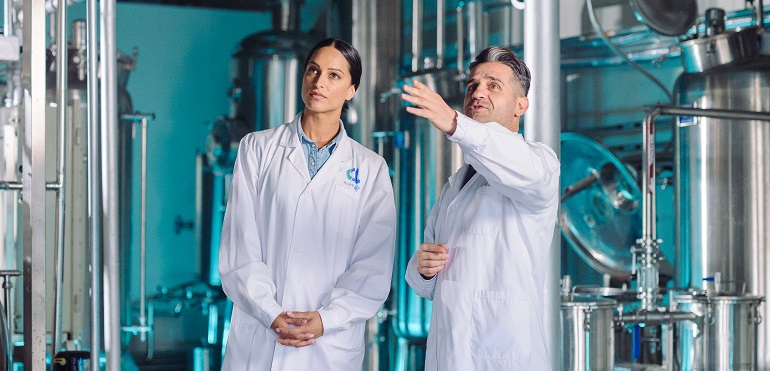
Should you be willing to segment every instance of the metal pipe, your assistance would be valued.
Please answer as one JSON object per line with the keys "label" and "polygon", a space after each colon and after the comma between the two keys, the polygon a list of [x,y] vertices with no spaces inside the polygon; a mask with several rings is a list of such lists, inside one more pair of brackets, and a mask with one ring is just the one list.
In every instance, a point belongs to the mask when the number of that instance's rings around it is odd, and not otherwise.
{"label": "metal pipe", "polygon": [[24,16],[22,62],[22,83],[24,119],[20,127],[20,137],[24,138],[22,157],[22,165],[25,170],[22,174],[22,214],[24,230],[23,250],[24,254],[23,260],[24,347],[23,352],[24,370],[41,371],[46,370],[46,290],[45,286],[47,237],[46,232],[46,174],[45,170],[46,138],[46,20],[44,0],[28,0],[23,2]]}
{"label": "metal pipe", "polygon": [[65,168],[64,164],[66,132],[66,122],[68,99],[68,56],[67,33],[67,5],[57,7],[56,18],[56,79],[57,119],[59,130],[59,143],[57,163],[57,182],[59,187],[57,192],[56,249],[54,255],[55,274],[53,283],[55,306],[54,310],[52,342],[52,351],[55,355],[60,349],[62,330],[61,322],[62,318],[63,285],[64,267],[65,190],[64,184],[65,178]]}
{"label": "metal pipe", "polygon": [[[529,94],[530,106],[523,118],[524,132],[527,140],[534,140],[542,142],[551,147],[559,155],[560,148],[561,110],[552,108],[561,106],[561,90],[559,16],[559,0],[541,0],[539,1],[528,1],[524,13],[524,60],[536,82],[532,86]],[[560,286],[561,254],[560,235],[555,224],[553,238],[546,262],[546,272],[543,293],[544,310],[537,314],[543,316],[545,339],[545,348],[550,350],[550,369],[557,369],[561,363],[561,336],[560,313],[561,309]]]}
{"label": "metal pipe", "polygon": [[581,191],[586,189],[593,185],[599,178],[599,172],[592,169],[591,173],[586,177],[571,185],[566,188],[565,189],[560,199],[562,203]]}
{"label": "metal pipe", "polygon": [[[140,310],[139,319],[141,327],[146,327],[147,323],[146,308],[146,229],[146,199],[147,177],[147,118],[141,119],[141,134],[142,138],[141,145],[141,201],[140,224]],[[146,335],[144,332],[139,335],[142,342],[146,341]]]}
{"label": "metal pipe", "polygon": [[120,272],[119,228],[118,223],[119,216],[118,207],[119,198],[118,181],[118,125],[116,33],[116,0],[101,0],[100,25],[100,63],[103,74],[100,81],[101,103],[100,112],[102,132],[101,139],[103,144],[102,153],[103,162],[102,167],[104,224],[103,243],[104,254],[103,265],[104,289],[104,347],[106,359],[106,370],[117,371],[121,369],[121,361]]}
{"label": "metal pipe", "polygon": [[468,26],[469,50],[470,58],[474,58],[482,49],[484,47],[483,19],[483,4],[476,1],[470,1],[465,5],[467,6],[469,15],[468,20]]}
{"label": "metal pipe", "polygon": [[633,248],[635,255],[634,259],[638,266],[638,286],[643,309],[650,311],[654,309],[658,291],[658,269],[657,264],[658,246],[660,242],[657,237],[655,216],[656,215],[655,154],[655,121],[658,116],[691,116],[738,120],[770,121],[770,113],[719,109],[706,109],[659,105],[650,108],[644,118],[642,127],[643,131],[642,186],[642,227],[643,231],[642,238],[637,241],[638,247]]}
{"label": "metal pipe", "polygon": [[637,311],[639,312],[623,313],[615,313],[614,320],[626,323],[633,323],[654,324],[667,323],[681,321],[692,321],[701,317],[692,312],[677,312]]}
{"label": "metal pipe", "polygon": [[634,249],[637,271],[638,291],[642,303],[640,308],[653,312],[659,291],[658,282],[659,278],[656,260],[657,247],[658,241],[654,221],[655,183],[655,133],[654,118],[660,109],[653,109],[645,118],[643,122],[643,147],[645,151],[642,160],[643,175],[642,180],[642,202],[644,206],[642,212],[642,238],[636,242],[641,249]]}
{"label": "metal pipe", "polygon": [[444,63],[445,45],[445,11],[445,0],[437,0],[436,3],[437,12],[436,25],[437,30],[436,43],[436,68],[440,69],[443,68]]}
{"label": "metal pipe", "polygon": [[423,11],[422,0],[412,0],[412,48],[411,46],[412,57],[411,66],[412,72],[418,72],[421,68],[422,36],[422,25]]}
{"label": "metal pipe", "polygon": [[97,26],[98,16],[98,0],[87,0],[87,7],[87,92],[88,98],[87,123],[87,138],[88,148],[87,152],[88,164],[88,208],[89,220],[91,284],[90,290],[91,298],[91,341],[90,348],[91,370],[96,371],[101,370],[101,360],[102,320],[102,268],[101,264],[102,240],[102,219],[101,180],[99,103],[98,68]]}
{"label": "metal pipe", "polygon": [[20,182],[16,181],[0,181],[0,191],[11,190],[22,190],[24,185]]}
{"label": "metal pipe", "polygon": [[13,0],[3,0],[3,36],[9,37],[13,35]]}
{"label": "metal pipe", "polygon": [[464,70],[465,72],[464,63],[464,25],[463,8],[465,3],[461,0],[456,7],[456,23],[457,55],[457,59],[456,63],[459,76],[464,76]]}
{"label": "metal pipe", "polygon": [[586,0],[586,6],[590,21],[595,32],[613,52],[630,65],[638,70],[647,77],[663,91],[672,103],[674,100],[673,95],[663,83],[643,67],[632,60],[614,44],[610,40],[602,28],[596,17],[596,16],[592,0]]}
{"label": "metal pipe", "polygon": [[755,0],[757,1],[756,8],[756,23],[760,30],[764,30],[764,11],[763,0]]}
{"label": "metal pipe", "polygon": [[[146,206],[147,172],[147,129],[148,119],[154,119],[156,114],[152,113],[137,113],[121,115],[121,119],[140,123],[141,137],[141,156],[140,175],[141,179],[140,194],[140,275],[139,326],[131,326],[123,327],[123,330],[135,334],[139,334],[142,342],[146,341],[149,333],[150,341],[155,341],[152,337],[153,329],[148,315],[146,293]],[[152,357],[150,348],[153,346],[148,344],[148,360]]]}

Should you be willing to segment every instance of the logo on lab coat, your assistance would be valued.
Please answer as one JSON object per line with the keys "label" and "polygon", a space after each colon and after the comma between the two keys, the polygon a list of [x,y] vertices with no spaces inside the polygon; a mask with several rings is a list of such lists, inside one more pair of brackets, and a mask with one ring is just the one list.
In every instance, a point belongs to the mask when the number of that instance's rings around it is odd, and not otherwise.
{"label": "logo on lab coat", "polygon": [[359,169],[357,168],[352,168],[347,170],[346,175],[348,181],[345,181],[344,184],[351,187],[356,191],[360,189],[359,185],[361,182],[358,175],[359,173]]}

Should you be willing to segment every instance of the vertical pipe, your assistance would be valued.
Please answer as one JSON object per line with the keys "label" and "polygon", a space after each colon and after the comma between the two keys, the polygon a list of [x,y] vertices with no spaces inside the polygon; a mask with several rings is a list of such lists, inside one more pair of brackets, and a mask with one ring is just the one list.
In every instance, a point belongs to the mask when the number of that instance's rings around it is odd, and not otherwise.
{"label": "vertical pipe", "polygon": [[22,175],[22,214],[24,229],[23,289],[24,311],[23,323],[24,333],[24,370],[44,371],[46,367],[46,252],[46,182],[45,173],[46,133],[46,17],[44,0],[29,0],[23,2],[24,17],[22,63],[22,87],[24,104],[23,123],[20,128],[24,142],[22,154],[22,165],[25,170]]}
{"label": "vertical pipe", "polygon": [[513,31],[514,27],[513,20],[513,14],[516,10],[512,7],[503,9],[502,20],[501,22],[503,26],[501,43],[505,46],[509,46],[513,45],[512,38],[513,40]]}
{"label": "vertical pipe", "polygon": [[3,36],[9,37],[13,35],[13,0],[3,0]]}
{"label": "vertical pipe", "polygon": [[422,37],[423,32],[422,25],[423,11],[422,0],[412,0],[412,46],[411,44],[412,57],[411,66],[412,72],[418,72],[421,68]]}
{"label": "vertical pipe", "polygon": [[465,3],[461,0],[456,7],[456,19],[457,59],[456,63],[458,72],[460,76],[464,76],[464,47],[465,49],[464,40],[464,25],[463,8]]}
{"label": "vertical pipe", "polygon": [[103,200],[104,239],[103,244],[104,257],[103,262],[104,294],[104,347],[106,359],[106,369],[112,371],[120,370],[121,349],[120,328],[120,262],[118,222],[119,218],[118,205],[119,201],[118,178],[118,134],[116,47],[115,25],[116,15],[116,0],[101,0],[100,27],[100,62],[103,73],[100,83],[101,102],[100,113],[102,132],[102,179],[104,186],[102,190]]}
{"label": "vertical pipe", "polygon": [[443,68],[444,63],[445,45],[445,10],[445,0],[436,0],[437,15],[436,22],[437,22],[436,39],[436,51],[437,53],[436,68],[440,69]]}
{"label": "vertical pipe", "polygon": [[[140,122],[141,126],[141,190],[140,229],[140,308],[139,319],[141,328],[145,329],[147,325],[146,306],[146,206],[147,172],[147,118],[143,117]],[[146,332],[142,331],[139,336],[143,343],[146,339]]]}
{"label": "vertical pipe", "polygon": [[[559,0],[541,0],[539,1],[527,1],[524,11],[524,58],[531,71],[533,81],[529,96],[530,106],[528,111],[524,116],[524,133],[528,140],[539,140],[551,147],[559,155],[561,122],[561,96],[560,92],[561,76],[560,67]],[[550,352],[550,369],[558,369],[561,362],[561,351],[560,306],[559,283],[561,264],[560,234],[556,232],[549,251],[543,299],[544,306],[543,317],[546,347]]]}
{"label": "vertical pipe", "polygon": [[640,243],[642,249],[638,266],[638,291],[640,295],[642,309],[650,311],[655,310],[655,303],[657,298],[659,278],[657,264],[654,258],[657,253],[657,239],[655,225],[655,193],[656,189],[655,178],[655,119],[661,112],[661,108],[656,108],[646,114],[643,121],[643,147],[644,153],[642,161],[642,214],[642,237]]}
{"label": "vertical pipe", "polygon": [[52,336],[52,353],[56,354],[60,348],[61,340],[61,330],[63,290],[64,260],[65,194],[65,168],[64,163],[66,134],[66,120],[68,100],[67,90],[68,62],[67,28],[67,8],[66,3],[60,1],[56,15],[56,60],[57,118],[59,130],[59,141],[57,165],[57,181],[59,188],[57,193],[56,246],[54,257],[55,272],[54,283],[55,308],[53,321],[54,329]]}
{"label": "vertical pipe", "polygon": [[468,12],[468,26],[469,52],[470,58],[474,58],[482,50],[483,46],[483,3],[471,0],[466,5]]}
{"label": "vertical pipe", "polygon": [[91,298],[91,370],[96,371],[101,370],[102,310],[102,295],[101,274],[102,268],[101,264],[102,238],[101,180],[99,103],[98,70],[97,26],[97,14],[98,0],[87,0],[87,92],[88,98],[87,129],[88,187],[88,208],[89,220],[91,284],[90,290]]}
{"label": "vertical pipe", "polygon": [[761,28],[759,29],[764,29],[764,15],[763,0],[755,0],[757,1],[756,8],[756,20],[757,26]]}

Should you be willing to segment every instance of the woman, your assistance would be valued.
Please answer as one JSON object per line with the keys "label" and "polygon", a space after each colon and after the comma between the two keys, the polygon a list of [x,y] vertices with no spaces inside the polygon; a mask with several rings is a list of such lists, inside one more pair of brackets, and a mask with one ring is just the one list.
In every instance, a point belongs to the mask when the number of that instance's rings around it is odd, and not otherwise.
{"label": "woman", "polygon": [[232,188],[223,224],[219,267],[224,291],[234,304],[223,370],[344,370],[361,369],[364,353],[364,324],[381,306],[389,292],[393,261],[396,217],[392,188],[385,160],[346,136],[340,117],[359,85],[362,69],[358,52],[342,40],[328,39],[320,42],[307,55],[301,95],[306,108],[291,122],[273,129],[252,133],[242,139],[233,172]]}

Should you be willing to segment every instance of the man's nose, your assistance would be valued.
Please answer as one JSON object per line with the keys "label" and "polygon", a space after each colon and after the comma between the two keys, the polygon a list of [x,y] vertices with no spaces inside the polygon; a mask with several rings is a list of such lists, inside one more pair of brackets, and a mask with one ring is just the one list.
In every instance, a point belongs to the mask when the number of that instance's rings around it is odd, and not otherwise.
{"label": "man's nose", "polygon": [[487,94],[487,90],[484,87],[480,86],[473,91],[472,97],[475,99],[478,99],[485,98]]}

